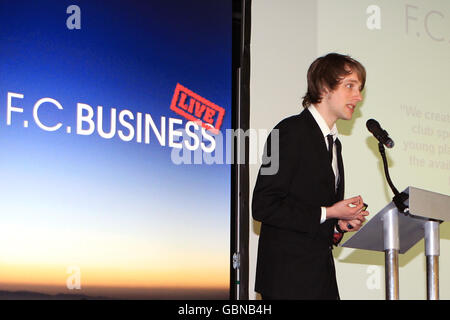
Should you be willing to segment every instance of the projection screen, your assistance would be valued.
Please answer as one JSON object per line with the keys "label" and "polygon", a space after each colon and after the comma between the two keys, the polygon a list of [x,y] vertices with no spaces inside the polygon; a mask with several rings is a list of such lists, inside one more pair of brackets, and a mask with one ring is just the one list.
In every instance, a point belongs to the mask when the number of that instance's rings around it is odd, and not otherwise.
{"label": "projection screen", "polygon": [[225,157],[221,134],[231,127],[231,59],[232,9],[230,1],[102,1],[25,1],[1,1],[0,6],[0,193],[0,298],[101,298],[172,299],[228,299],[230,291],[230,238],[231,166]]}

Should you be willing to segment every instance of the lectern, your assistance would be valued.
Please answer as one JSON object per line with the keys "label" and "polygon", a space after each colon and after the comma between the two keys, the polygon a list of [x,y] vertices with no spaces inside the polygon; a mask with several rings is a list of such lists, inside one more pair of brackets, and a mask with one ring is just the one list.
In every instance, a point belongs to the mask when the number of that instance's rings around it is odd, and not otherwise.
{"label": "lectern", "polygon": [[415,244],[424,237],[425,241],[425,251],[427,267],[427,300],[439,300],[439,263],[440,247],[439,224],[450,219],[450,196],[409,186],[401,193],[407,195],[404,205],[407,209],[406,213],[399,211],[398,206],[392,201],[380,211],[371,219],[355,234],[341,246],[352,248],[379,251],[385,251],[385,262],[386,300],[399,300],[399,274],[398,255],[406,252]]}

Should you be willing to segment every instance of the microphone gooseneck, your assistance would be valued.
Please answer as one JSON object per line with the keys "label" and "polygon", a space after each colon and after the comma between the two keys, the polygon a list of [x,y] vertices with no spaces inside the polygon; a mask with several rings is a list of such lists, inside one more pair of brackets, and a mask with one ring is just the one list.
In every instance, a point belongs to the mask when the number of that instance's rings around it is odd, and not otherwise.
{"label": "microphone gooseneck", "polygon": [[386,155],[384,146],[391,148],[394,146],[394,142],[389,136],[387,132],[381,128],[380,124],[374,119],[369,119],[366,123],[367,128],[375,137],[379,141],[378,143],[379,151],[382,157],[385,176],[389,186],[394,194],[393,201],[399,211],[405,214],[409,214],[409,209],[405,202],[409,197],[406,193],[402,192],[400,193],[394,185],[390,177]]}

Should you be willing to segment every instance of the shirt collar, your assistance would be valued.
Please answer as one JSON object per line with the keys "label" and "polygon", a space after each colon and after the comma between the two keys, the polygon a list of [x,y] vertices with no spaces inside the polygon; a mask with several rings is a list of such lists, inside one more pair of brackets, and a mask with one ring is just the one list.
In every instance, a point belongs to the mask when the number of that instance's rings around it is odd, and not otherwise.
{"label": "shirt collar", "polygon": [[330,131],[330,129],[320,113],[319,112],[315,107],[314,105],[309,105],[308,109],[312,115],[319,126],[325,138],[328,134],[333,134],[333,140],[335,141],[338,136],[338,132],[336,124],[334,124]]}

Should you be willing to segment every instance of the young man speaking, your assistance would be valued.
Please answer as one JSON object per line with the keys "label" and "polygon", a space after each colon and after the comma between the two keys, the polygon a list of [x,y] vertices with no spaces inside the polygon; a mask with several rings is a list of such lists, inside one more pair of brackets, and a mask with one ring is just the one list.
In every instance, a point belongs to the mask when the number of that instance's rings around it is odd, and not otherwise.
{"label": "young man speaking", "polygon": [[366,75],[364,67],[357,61],[345,55],[331,53],[315,60],[309,68],[307,76],[308,88],[303,100],[304,111],[299,114],[282,120],[273,130],[278,130],[279,140],[279,171],[273,175],[264,175],[260,170],[254,190],[252,204],[252,213],[255,220],[262,222],[259,240],[255,290],[261,294],[263,299],[339,299],[332,249],[341,239],[343,232],[359,230],[369,212],[363,210],[363,198],[357,196],[344,200],[344,171],[341,153],[341,145],[337,137],[336,120],[350,120],[358,103],[362,100],[361,92],[364,88]]}

